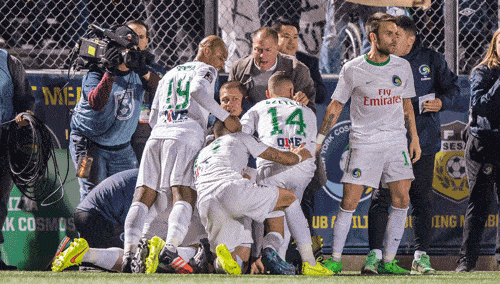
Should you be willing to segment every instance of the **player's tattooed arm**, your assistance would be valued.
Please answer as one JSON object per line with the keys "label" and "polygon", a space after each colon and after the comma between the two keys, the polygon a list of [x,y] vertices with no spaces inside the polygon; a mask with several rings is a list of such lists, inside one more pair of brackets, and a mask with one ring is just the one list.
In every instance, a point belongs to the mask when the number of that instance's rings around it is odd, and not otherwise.
{"label": "player's tattooed arm", "polygon": [[262,153],[258,156],[261,158],[279,163],[288,166],[295,165],[301,161],[312,157],[311,153],[304,147],[305,143],[303,143],[296,149],[292,149],[288,152],[283,152],[272,147],[269,147]]}
{"label": "player's tattooed arm", "polygon": [[410,135],[411,139],[409,147],[409,153],[413,163],[419,160],[421,155],[421,150],[419,142],[419,138],[417,132],[414,112],[412,103],[410,98],[404,98],[403,101],[404,116],[405,122],[405,126],[407,130]]}
{"label": "player's tattooed arm", "polygon": [[330,102],[327,108],[320,128],[318,132],[316,143],[316,154],[320,150],[323,141],[326,135],[328,134],[335,124],[343,108],[343,104],[338,101],[334,99]]}
{"label": "player's tattooed arm", "polygon": [[323,118],[322,124],[319,130],[318,134],[327,135],[334,125],[338,119],[343,107],[343,104],[342,104],[336,100],[332,100],[330,104],[328,106],[326,110],[325,114]]}

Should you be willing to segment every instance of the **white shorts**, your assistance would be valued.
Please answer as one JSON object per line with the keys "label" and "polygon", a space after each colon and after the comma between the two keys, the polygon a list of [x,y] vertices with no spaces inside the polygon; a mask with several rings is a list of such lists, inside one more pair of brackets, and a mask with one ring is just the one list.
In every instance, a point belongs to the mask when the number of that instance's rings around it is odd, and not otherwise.
{"label": "white shorts", "polygon": [[305,161],[293,166],[289,166],[287,167],[279,164],[275,164],[271,166],[259,167],[257,170],[257,184],[272,185],[287,189],[292,190],[297,198],[301,200],[305,189],[312,179],[316,168],[315,162],[311,159],[310,161]]}
{"label": "white shorts", "polygon": [[193,170],[194,160],[200,149],[201,145],[193,145],[179,140],[169,139],[148,139],[145,146],[142,157],[137,180],[137,186],[146,186],[157,191],[165,191],[171,187],[179,185],[186,186],[193,188],[194,184]]}
{"label": "white shorts", "polygon": [[245,179],[223,183],[224,189],[219,194],[198,201],[198,208],[202,223],[208,235],[212,250],[219,244],[224,243],[230,251],[242,244],[253,243],[250,222],[247,222],[249,218],[256,221],[263,222],[269,213],[273,211],[279,196],[279,189],[275,186],[263,186],[257,185]]}
{"label": "white shorts", "polygon": [[[148,220],[144,227],[144,238],[150,239],[155,236],[157,236],[165,240],[168,232],[168,221],[169,215],[172,209],[172,195],[171,191],[159,193],[157,198],[150,210],[150,214],[155,214],[156,216],[152,221]],[[201,239],[208,237],[204,227],[203,226],[200,219],[199,212],[195,206],[192,216],[190,225],[186,236],[181,245],[183,247],[199,243]]]}
{"label": "white shorts", "polygon": [[342,183],[347,183],[367,186],[369,187],[378,188],[381,182],[384,188],[391,182],[409,179],[413,181],[414,177],[411,160],[406,145],[393,145],[378,145],[378,149],[371,149],[366,147],[350,148],[346,162],[343,176],[341,180]]}

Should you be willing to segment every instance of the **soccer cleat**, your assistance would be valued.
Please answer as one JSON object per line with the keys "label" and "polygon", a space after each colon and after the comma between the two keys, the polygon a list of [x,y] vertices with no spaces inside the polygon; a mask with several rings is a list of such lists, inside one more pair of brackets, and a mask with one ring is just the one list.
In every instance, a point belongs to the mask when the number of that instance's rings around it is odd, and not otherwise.
{"label": "soccer cleat", "polygon": [[370,251],[367,256],[367,258],[365,264],[362,269],[361,272],[362,275],[377,275],[378,273],[378,267],[380,264],[380,260],[376,257],[376,253],[374,251]]}
{"label": "soccer cleat", "polygon": [[145,238],[141,238],[138,245],[137,250],[135,254],[131,259],[131,272],[134,273],[145,273],[146,269],[146,259],[148,258],[149,254],[149,243],[147,239]]}
{"label": "soccer cleat", "polygon": [[334,273],[337,274],[341,272],[342,268],[342,263],[341,261],[339,262],[334,261],[332,257],[329,258],[331,259],[325,260],[322,263],[326,268],[330,270]]}
{"label": "soccer cleat", "polygon": [[241,269],[238,263],[233,259],[231,254],[225,244],[219,244],[216,248],[217,261],[225,272],[232,275],[237,275],[241,274]]}
{"label": "soccer cleat", "polygon": [[467,260],[467,258],[466,257],[462,257],[457,261],[458,263],[458,265],[456,269],[455,268],[455,272],[473,272],[473,270],[475,267],[475,261]]}
{"label": "soccer cleat", "polygon": [[155,236],[148,241],[148,247],[149,253],[145,261],[145,273],[150,274],[156,272],[159,262],[159,255],[163,248],[164,248],[165,242],[164,240],[156,236]]}
{"label": "soccer cleat", "polygon": [[132,262],[133,256],[132,252],[129,251],[124,253],[122,261],[122,265],[121,269],[122,273],[132,273]]}
{"label": "soccer cleat", "polygon": [[190,259],[188,263],[192,268],[194,273],[208,273],[208,261],[212,258],[212,254],[210,250],[210,246],[207,238],[205,238],[200,240],[200,244],[194,256]]}
{"label": "soccer cleat", "polygon": [[270,274],[277,275],[295,275],[295,266],[283,260],[273,248],[267,247],[262,250],[262,255],[261,260],[265,268]]}
{"label": "soccer cleat", "polygon": [[[58,247],[54,256],[48,265],[47,264],[46,270],[50,270],[51,267],[55,260],[60,254],[62,252],[66,249],[68,248],[71,243],[71,239],[69,237],[65,236],[61,241],[58,246]],[[1,271],[1,267],[0,269]]]}
{"label": "soccer cleat", "polygon": [[436,270],[432,268],[430,262],[429,256],[426,254],[421,254],[419,259],[414,259],[412,263],[411,274],[415,274],[434,275]]}
{"label": "soccer cleat", "polygon": [[321,235],[315,235],[311,237],[312,244],[312,248],[315,258],[317,258],[322,255],[323,241],[323,239]]}
{"label": "soccer cleat", "polygon": [[86,240],[82,238],[78,238],[73,241],[69,247],[61,253],[57,257],[52,265],[52,271],[57,272],[62,271],[68,267],[76,265],[80,265],[85,254],[89,250],[89,246]]}
{"label": "soccer cleat", "polygon": [[329,269],[325,267],[319,262],[317,262],[315,266],[310,265],[308,262],[303,262],[302,265],[302,275],[317,276],[329,276],[334,274],[334,272]]}
{"label": "soccer cleat", "polygon": [[392,262],[384,263],[381,262],[378,267],[377,271],[379,275],[406,275],[410,273],[410,271],[404,269],[398,266],[397,263],[398,261],[394,259]]}
{"label": "soccer cleat", "polygon": [[[156,267],[158,266],[158,260],[165,271],[170,268],[174,270],[178,274],[188,274],[193,273],[192,267],[183,259],[178,255],[177,251],[173,252],[168,249],[168,245],[165,245],[165,242],[158,237],[155,237],[149,241],[152,243],[154,238],[160,239],[163,244],[156,247],[159,252],[152,252],[152,248],[155,248],[155,246],[149,246],[150,250],[150,257],[153,253],[157,255],[157,262]],[[145,266],[148,267],[147,261]],[[148,271],[146,268],[146,274]],[[154,269],[156,272],[156,268]]]}

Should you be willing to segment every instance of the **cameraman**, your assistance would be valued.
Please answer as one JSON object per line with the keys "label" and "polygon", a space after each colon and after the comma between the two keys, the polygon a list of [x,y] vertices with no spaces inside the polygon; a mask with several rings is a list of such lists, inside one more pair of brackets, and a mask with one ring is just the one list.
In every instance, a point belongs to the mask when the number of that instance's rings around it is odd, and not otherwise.
{"label": "cameraman", "polygon": [[106,178],[118,172],[138,167],[138,161],[130,143],[131,137],[137,126],[145,91],[154,93],[159,80],[158,74],[148,71],[147,65],[152,61],[151,54],[144,50],[149,41],[147,27],[142,21],[133,21],[110,30],[112,34],[101,64],[95,64],[90,67],[88,73],[82,78],[82,91],[80,99],[75,107],[70,126],[71,130],[69,149],[78,174],[79,161],[84,160],[91,165],[89,175],[79,176],[80,192],[81,201],[93,187]]}

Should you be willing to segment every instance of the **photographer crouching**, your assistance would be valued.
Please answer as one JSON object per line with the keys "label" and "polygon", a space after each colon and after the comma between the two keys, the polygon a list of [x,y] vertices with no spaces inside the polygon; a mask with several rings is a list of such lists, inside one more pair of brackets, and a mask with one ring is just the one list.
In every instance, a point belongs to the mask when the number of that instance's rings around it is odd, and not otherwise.
{"label": "photographer crouching", "polygon": [[138,162],[130,141],[138,123],[145,91],[154,93],[160,79],[158,75],[148,70],[147,65],[152,63],[153,56],[145,50],[149,41],[147,25],[140,21],[131,21],[125,25],[113,27],[108,30],[102,30],[107,44],[99,61],[90,65],[88,73],[82,78],[82,90],[80,98],[74,109],[70,125],[71,130],[69,148],[75,166],[80,187],[80,200],[83,200],[93,187],[106,178],[118,172],[138,167]]}

